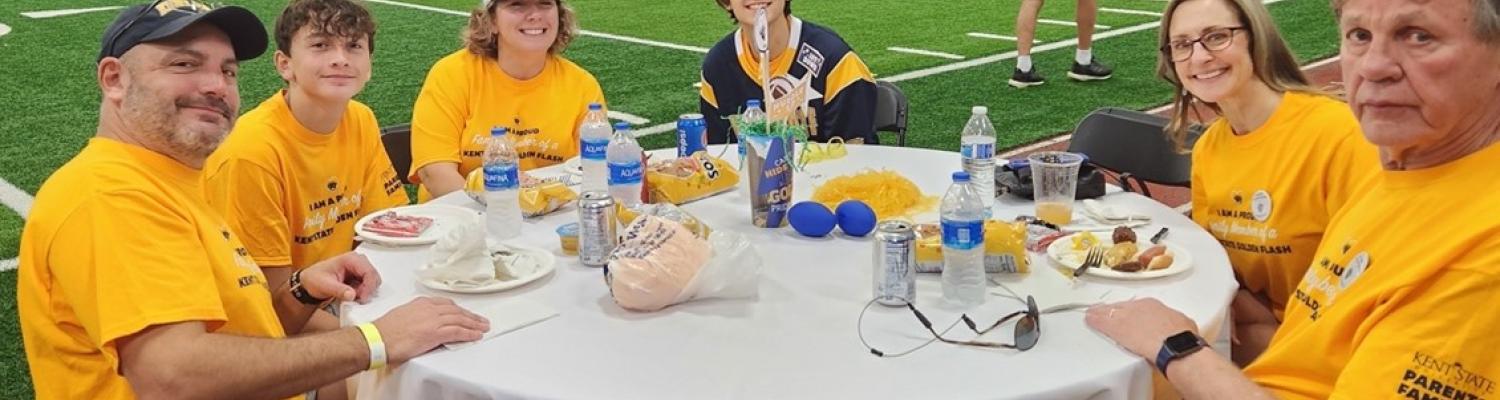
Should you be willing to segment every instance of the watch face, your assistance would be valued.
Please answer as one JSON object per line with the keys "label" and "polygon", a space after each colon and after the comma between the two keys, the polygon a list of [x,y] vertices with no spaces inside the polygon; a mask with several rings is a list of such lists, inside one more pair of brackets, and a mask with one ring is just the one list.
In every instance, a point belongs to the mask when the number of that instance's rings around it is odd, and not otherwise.
{"label": "watch face", "polygon": [[1166,348],[1172,352],[1179,354],[1193,349],[1201,345],[1197,336],[1190,332],[1182,332],[1168,338],[1164,343]]}

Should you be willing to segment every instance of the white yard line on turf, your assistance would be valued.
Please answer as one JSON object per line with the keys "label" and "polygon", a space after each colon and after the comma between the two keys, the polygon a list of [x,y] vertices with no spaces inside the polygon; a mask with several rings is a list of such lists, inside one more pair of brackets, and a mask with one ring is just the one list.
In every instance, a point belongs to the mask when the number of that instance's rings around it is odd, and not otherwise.
{"label": "white yard line on turf", "polygon": [[[896,74],[883,79],[887,81],[896,82],[922,78],[955,71],[977,67],[1013,59],[1018,55],[1016,51],[1009,52],[942,65]],[[1094,37],[1095,41],[1156,28],[1160,25],[1160,20],[1127,27],[1097,33]],[[1033,54],[1077,45],[1078,39],[1072,39],[1039,45],[1032,50]],[[1277,3],[1285,0],[1264,0],[1263,3],[1267,5]]]}
{"label": "white yard line on turf", "polygon": [[965,60],[964,56],[949,53],[927,50],[902,47],[888,47],[887,50],[894,52],[928,56],[937,57],[954,60]]}
{"label": "white yard line on turf", "polygon": [[634,131],[634,134],[636,138],[674,131],[676,128],[676,121],[672,122],[664,123]]}
{"label": "white yard line on turf", "polygon": [[967,36],[972,37],[985,39],[1000,40],[1015,42],[1017,42],[1018,38],[1011,36],[993,34],[977,32],[971,32],[966,34]]}
{"label": "white yard line on turf", "polygon": [[642,125],[651,122],[650,120],[639,116],[617,111],[608,111],[608,117],[612,119],[619,120],[629,123],[632,125]]}
{"label": "white yard line on turf", "polygon": [[[1065,134],[1011,150],[999,155],[1000,158],[1010,158],[1024,154],[1028,154],[1053,145],[1071,140],[1071,134]],[[1305,71],[1321,67],[1338,61],[1340,56],[1334,56],[1329,58],[1305,65],[1301,68]],[[1145,112],[1149,114],[1159,114],[1172,108],[1173,104],[1168,104],[1164,105]]]}
{"label": "white yard line on turf", "polygon": [[12,30],[9,26],[2,23],[0,23],[0,36],[4,36],[12,31]]}
{"label": "white yard line on turf", "polygon": [[1159,12],[1153,11],[1147,11],[1131,9],[1125,9],[1101,7],[1098,10],[1102,12],[1131,15],[1137,15],[1157,17],[1161,17],[1163,15]]}
{"label": "white yard line on turf", "polygon": [[[579,33],[583,35],[657,47],[688,51],[706,54],[709,49],[702,47],[684,45],[652,40],[580,29]],[[423,5],[407,3],[390,0],[365,0],[368,2],[377,3],[420,10],[457,16],[468,17],[470,12],[464,11],[459,11]]]}
{"label": "white yard line on turf", "polygon": [[0,261],[0,272],[6,272],[15,270],[19,267],[19,262],[18,258],[14,258],[6,260]]}
{"label": "white yard line on turf", "polygon": [[24,219],[28,216],[29,211],[32,206],[34,199],[30,194],[16,187],[4,180],[0,178],[0,203],[13,210]]}
{"label": "white yard line on turf", "polygon": [[40,11],[24,12],[19,14],[25,17],[35,19],[39,19],[73,15],[87,13],[114,10],[124,8],[124,6],[107,6],[105,7],[84,8],[76,9],[67,9]]}
{"label": "white yard line on turf", "polygon": [[[1036,23],[1064,26],[1076,27],[1077,23],[1073,21],[1068,21],[1049,19],[1038,19]],[[1099,24],[1095,24],[1095,30],[1107,30],[1112,28],[1111,26]]]}

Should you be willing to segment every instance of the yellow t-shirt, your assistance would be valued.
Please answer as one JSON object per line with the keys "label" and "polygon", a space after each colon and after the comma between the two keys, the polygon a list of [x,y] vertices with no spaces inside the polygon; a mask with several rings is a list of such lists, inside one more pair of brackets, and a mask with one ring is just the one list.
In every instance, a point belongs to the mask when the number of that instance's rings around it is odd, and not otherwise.
{"label": "yellow t-shirt", "polygon": [[154,325],[203,320],[211,332],[248,336],[278,338],[284,336],[263,274],[225,222],[203,202],[200,172],[158,153],[110,139],[92,138],[80,153],[52,175],[40,190],[22,235],[17,300],[21,328],[37,399],[131,399],[136,397],[120,372],[116,341]]}
{"label": "yellow t-shirt", "polygon": [[1287,91],[1277,109],[1260,129],[1237,137],[1223,117],[1214,122],[1195,145],[1192,156],[1192,219],[1211,233],[1225,248],[1238,279],[1251,292],[1262,293],[1272,301],[1272,310],[1280,317],[1291,293],[1306,270],[1331,216],[1343,205],[1353,189],[1370,180],[1380,169],[1377,149],[1364,140],[1355,117],[1345,103],[1323,96]]}
{"label": "yellow t-shirt", "polygon": [[379,135],[379,126],[371,110],[360,102],[350,101],[337,128],[331,134],[320,134],[307,129],[295,119],[281,91],[241,117],[223,144],[207,161],[204,168],[206,196],[209,204],[223,215],[246,245],[255,261],[263,266],[291,266],[300,269],[351,250],[356,222],[365,215],[408,202],[404,189],[391,164]]}
{"label": "yellow t-shirt", "polygon": [[1494,208],[1500,201],[1500,182],[1494,178],[1494,166],[1500,163],[1500,145],[1491,145],[1482,151],[1442,166],[1414,171],[1383,171],[1335,216],[1285,314],[1285,320],[1263,355],[1245,370],[1248,376],[1284,399],[1496,399],[1500,368],[1500,313],[1493,308],[1500,304],[1500,215]]}
{"label": "yellow t-shirt", "polygon": [[[412,151],[411,182],[419,182],[418,170],[433,163],[452,162],[459,164],[459,174],[464,175],[481,166],[483,153],[492,128],[498,126],[507,128],[520,153],[522,170],[527,170],[556,164],[578,155],[579,149],[578,129],[590,103],[604,103],[603,92],[593,75],[572,62],[557,56],[549,57],[541,74],[531,79],[523,81],[512,78],[501,70],[497,61],[461,49],[438,61],[431,69],[414,105],[412,121]],[[424,187],[419,191],[419,201],[426,201],[430,195]]]}

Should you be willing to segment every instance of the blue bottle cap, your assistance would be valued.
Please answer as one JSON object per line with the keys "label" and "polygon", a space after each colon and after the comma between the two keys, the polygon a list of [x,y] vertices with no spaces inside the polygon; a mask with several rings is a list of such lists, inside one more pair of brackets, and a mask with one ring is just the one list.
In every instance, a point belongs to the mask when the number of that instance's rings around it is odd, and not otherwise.
{"label": "blue bottle cap", "polygon": [[491,129],[491,136],[504,136],[509,131],[504,127],[497,126]]}
{"label": "blue bottle cap", "polygon": [[959,171],[952,174],[952,179],[955,183],[968,182],[970,181],[970,176],[968,172],[963,171]]}

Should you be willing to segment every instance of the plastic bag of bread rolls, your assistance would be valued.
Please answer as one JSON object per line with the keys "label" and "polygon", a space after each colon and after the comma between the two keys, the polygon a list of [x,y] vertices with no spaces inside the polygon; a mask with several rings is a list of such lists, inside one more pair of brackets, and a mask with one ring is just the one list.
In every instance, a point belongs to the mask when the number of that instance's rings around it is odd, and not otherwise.
{"label": "plastic bag of bread rolls", "polygon": [[622,241],[613,253],[605,271],[605,280],[616,303],[623,308],[635,311],[656,311],[672,305],[699,299],[716,298],[755,298],[758,294],[758,276],[761,260],[748,240],[737,234],[726,232],[713,232],[706,241],[677,222],[659,217],[647,215],[636,219],[622,233]]}

